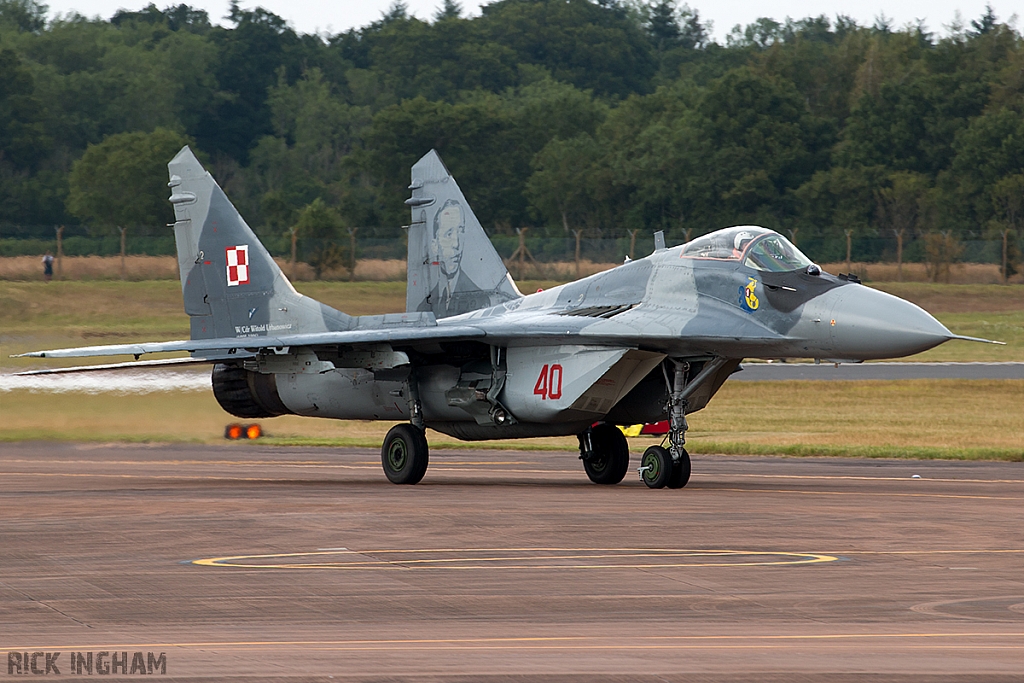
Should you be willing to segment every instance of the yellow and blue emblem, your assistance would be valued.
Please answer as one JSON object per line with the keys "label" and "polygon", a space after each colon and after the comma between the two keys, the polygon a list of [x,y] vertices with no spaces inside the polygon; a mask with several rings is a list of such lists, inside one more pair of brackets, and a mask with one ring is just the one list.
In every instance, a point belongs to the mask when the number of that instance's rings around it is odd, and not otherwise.
{"label": "yellow and blue emblem", "polygon": [[756,294],[756,287],[758,283],[757,279],[752,277],[748,277],[749,282],[739,290],[739,302],[741,307],[748,312],[752,312],[758,309],[759,305],[759,300]]}

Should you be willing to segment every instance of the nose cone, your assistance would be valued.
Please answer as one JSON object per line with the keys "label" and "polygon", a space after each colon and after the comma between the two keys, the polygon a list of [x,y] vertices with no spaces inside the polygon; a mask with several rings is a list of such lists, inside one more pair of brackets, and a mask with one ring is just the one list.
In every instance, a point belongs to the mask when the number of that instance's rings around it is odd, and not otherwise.
{"label": "nose cone", "polygon": [[832,312],[834,324],[831,328],[834,347],[840,357],[859,360],[903,357],[930,349],[952,338],[952,332],[919,306],[889,294],[860,285],[853,284],[840,288],[841,295]]}

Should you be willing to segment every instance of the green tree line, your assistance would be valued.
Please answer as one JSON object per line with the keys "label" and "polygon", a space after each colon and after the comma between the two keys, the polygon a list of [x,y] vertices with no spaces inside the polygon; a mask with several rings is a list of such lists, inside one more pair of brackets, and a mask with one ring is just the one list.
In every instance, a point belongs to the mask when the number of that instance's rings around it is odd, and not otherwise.
{"label": "green tree line", "polygon": [[716,42],[696,9],[667,0],[500,0],[484,6],[479,17],[466,18],[456,0],[445,0],[431,20],[417,19],[398,1],[375,23],[334,35],[300,35],[273,13],[232,4],[226,26],[213,25],[205,12],[184,5],[119,12],[107,21],[72,15],[49,20],[47,7],[33,0],[0,0],[0,225],[5,237],[50,237],[53,224],[82,224],[94,235],[111,235],[125,225],[156,235],[173,217],[165,200],[165,163],[182,144],[192,144],[250,222],[276,253],[288,253],[291,228],[327,224],[332,235],[358,226],[360,238],[401,239],[410,164],[432,147],[440,151],[491,235],[514,235],[515,228],[529,226],[533,237],[621,238],[634,231],[664,230],[674,242],[728,225],[754,223],[781,230],[820,260],[843,258],[847,235],[878,252],[898,242],[921,251],[930,239],[938,245],[1010,235],[1014,245],[1024,226],[1024,37],[992,12],[936,35],[922,25],[896,27],[882,19],[867,27],[847,18],[759,19]]}

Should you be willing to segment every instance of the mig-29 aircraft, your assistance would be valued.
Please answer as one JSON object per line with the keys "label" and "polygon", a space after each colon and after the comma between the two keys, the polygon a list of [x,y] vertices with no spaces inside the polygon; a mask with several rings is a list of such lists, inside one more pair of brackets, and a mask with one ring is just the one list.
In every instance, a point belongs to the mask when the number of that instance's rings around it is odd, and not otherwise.
{"label": "mig-29 aircraft", "polygon": [[[641,457],[640,477],[650,488],[682,488],[690,477],[690,461],[684,445],[688,414],[701,410],[745,358],[777,359],[798,358],[853,362],[910,355],[959,338],[917,305],[859,284],[855,277],[828,275],[777,232],[754,226],[729,227],[668,249],[659,234],[653,254],[568,284],[527,295],[521,294],[453,178],[434,150],[412,166],[406,313],[352,317],[297,292],[212,177],[186,146],[169,164],[174,227],[185,311],[192,322],[190,340],[62,349],[23,354],[41,359],[134,354],[136,363],[42,371],[212,363],[212,392],[225,411],[245,419],[293,414],[327,418],[395,421],[382,446],[382,466],[390,482],[415,485],[429,465],[425,427],[465,440],[488,440],[577,434],[584,470],[593,483],[617,484],[630,466],[627,441],[617,426],[669,420],[668,448],[652,445]],[[186,350],[192,357],[138,362],[143,354]]]}

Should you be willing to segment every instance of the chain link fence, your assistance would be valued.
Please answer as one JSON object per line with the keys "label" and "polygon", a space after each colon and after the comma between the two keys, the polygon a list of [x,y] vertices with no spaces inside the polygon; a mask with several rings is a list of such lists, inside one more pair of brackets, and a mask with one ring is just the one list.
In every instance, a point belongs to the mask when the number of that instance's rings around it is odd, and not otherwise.
{"label": "chain link fence", "polygon": [[[598,238],[568,236],[548,237],[526,230],[524,236],[513,234],[493,235],[491,240],[499,254],[508,262],[513,274],[533,277],[556,276],[556,271],[543,266],[562,265],[557,276],[583,274],[624,261],[627,256],[642,258],[654,250],[654,237],[651,233]],[[404,260],[406,256],[405,232],[393,239],[360,238],[357,230],[354,242],[348,235],[332,240],[297,239],[294,256],[297,263],[323,265],[316,268],[316,276],[334,279],[351,277],[352,266],[364,261],[383,262]],[[896,263],[900,250],[895,237],[862,236],[812,237],[795,236],[797,245],[813,261],[823,264],[845,264],[849,259],[851,271],[866,264]],[[53,226],[0,225],[0,257],[39,256],[47,252],[58,254],[57,234]],[[97,235],[82,225],[66,225],[63,230],[60,248],[63,256],[118,256],[121,252],[121,237],[116,229]],[[167,227],[136,226],[127,228],[125,235],[125,255],[172,256],[176,253],[172,231]],[[952,264],[991,264],[1001,272],[1004,248],[1002,239],[955,240],[951,256],[944,257]],[[902,246],[902,262],[906,264],[926,264],[936,256],[929,254],[924,236],[905,237]],[[273,255],[285,264],[292,259],[291,241],[287,235],[263,234],[261,238]],[[1021,236],[1009,235],[1006,247],[1010,275],[1022,269],[1020,255],[1024,248]],[[387,275],[372,276],[367,279],[392,279],[395,268],[390,268]],[[669,245],[682,242],[682,238],[674,240],[670,236]]]}

